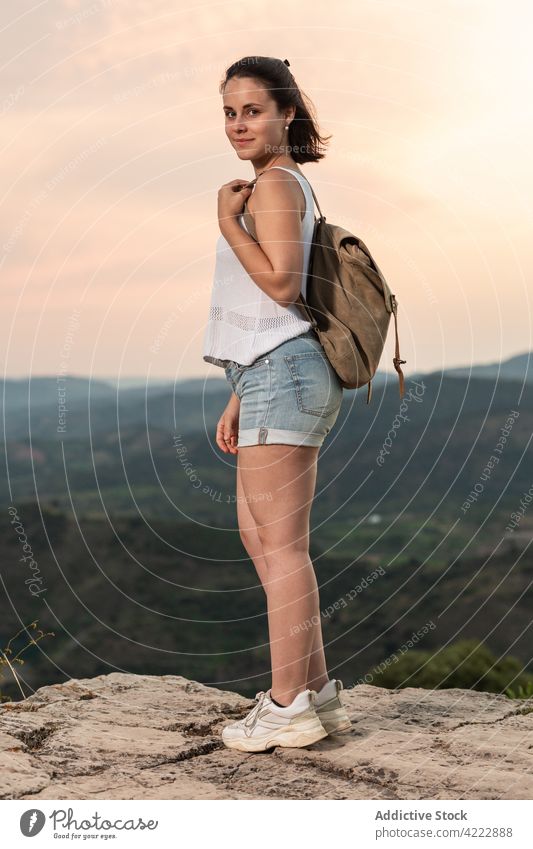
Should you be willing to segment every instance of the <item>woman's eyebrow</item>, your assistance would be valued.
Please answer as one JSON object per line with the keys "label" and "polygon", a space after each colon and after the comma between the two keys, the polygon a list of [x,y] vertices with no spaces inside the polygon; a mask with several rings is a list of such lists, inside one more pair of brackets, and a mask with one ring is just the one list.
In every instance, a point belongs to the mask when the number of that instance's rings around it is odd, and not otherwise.
{"label": "woman's eyebrow", "polygon": [[[250,106],[255,106],[253,105],[261,106],[261,104],[257,103],[248,103],[244,105],[243,108],[244,109]],[[228,109],[234,110],[234,108],[230,106],[226,105],[224,105],[223,108],[223,110]]]}

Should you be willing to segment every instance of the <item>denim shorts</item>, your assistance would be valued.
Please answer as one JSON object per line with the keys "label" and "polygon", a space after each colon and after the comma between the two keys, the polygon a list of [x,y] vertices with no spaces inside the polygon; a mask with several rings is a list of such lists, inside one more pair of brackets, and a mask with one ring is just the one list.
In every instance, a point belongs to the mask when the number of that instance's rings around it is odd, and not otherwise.
{"label": "denim shorts", "polygon": [[280,444],[320,446],[336,421],[342,402],[343,388],[335,371],[329,361],[315,331],[311,330],[290,339],[257,358],[251,365],[240,365],[233,361],[226,361],[225,374],[240,402],[238,448],[261,444]]}

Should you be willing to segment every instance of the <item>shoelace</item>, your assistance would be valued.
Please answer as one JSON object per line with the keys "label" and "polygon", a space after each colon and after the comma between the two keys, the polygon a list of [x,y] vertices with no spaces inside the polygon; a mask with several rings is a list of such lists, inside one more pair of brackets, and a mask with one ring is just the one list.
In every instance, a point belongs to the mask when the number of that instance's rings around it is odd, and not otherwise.
{"label": "shoelace", "polygon": [[244,726],[252,731],[256,723],[262,706],[266,695],[266,691],[260,691],[256,694],[255,699],[259,701],[257,704],[250,712],[243,721]]}

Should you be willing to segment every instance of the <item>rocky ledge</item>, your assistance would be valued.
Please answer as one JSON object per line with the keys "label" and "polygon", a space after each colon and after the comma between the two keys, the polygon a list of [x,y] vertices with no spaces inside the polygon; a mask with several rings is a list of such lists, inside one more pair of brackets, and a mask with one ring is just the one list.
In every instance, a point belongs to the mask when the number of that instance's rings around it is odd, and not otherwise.
{"label": "rocky ledge", "polygon": [[255,701],[178,676],[156,676],[114,673],[89,679],[72,679],[63,684],[43,687],[24,701],[0,704],[0,798],[7,799],[278,799],[533,799],[533,700],[510,700],[504,696],[459,689],[427,690],[408,688],[396,691],[361,684],[341,693],[353,723],[351,732],[326,738],[304,749],[276,748],[268,753],[248,754],[226,749],[219,736],[224,725],[247,714]]}

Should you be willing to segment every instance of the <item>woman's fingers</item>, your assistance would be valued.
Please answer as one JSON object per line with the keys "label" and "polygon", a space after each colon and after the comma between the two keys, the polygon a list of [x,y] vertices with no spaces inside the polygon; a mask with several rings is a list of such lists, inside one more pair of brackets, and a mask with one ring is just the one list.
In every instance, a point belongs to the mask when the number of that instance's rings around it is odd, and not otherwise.
{"label": "woman's fingers", "polygon": [[237,178],[221,186],[221,189],[230,189],[233,191],[237,191],[238,189],[237,187],[241,188],[248,185],[249,181]]}
{"label": "woman's fingers", "polygon": [[218,423],[216,433],[216,442],[220,449],[226,453],[228,453],[228,449],[225,442],[224,437],[224,422],[222,418]]}
{"label": "woman's fingers", "polygon": [[237,444],[238,436],[228,428],[223,417],[222,418],[217,425],[216,438],[216,443],[224,453],[238,453]]}
{"label": "woman's fingers", "polygon": [[237,442],[238,438],[236,433],[233,431],[231,431],[227,433],[226,432],[225,437],[227,441],[224,443],[228,446],[230,453],[236,454],[238,450],[237,447]]}

